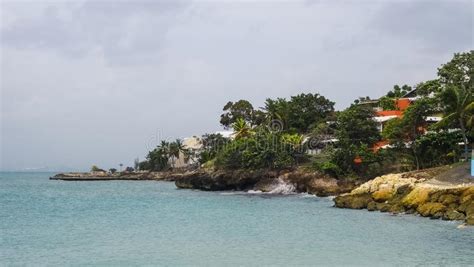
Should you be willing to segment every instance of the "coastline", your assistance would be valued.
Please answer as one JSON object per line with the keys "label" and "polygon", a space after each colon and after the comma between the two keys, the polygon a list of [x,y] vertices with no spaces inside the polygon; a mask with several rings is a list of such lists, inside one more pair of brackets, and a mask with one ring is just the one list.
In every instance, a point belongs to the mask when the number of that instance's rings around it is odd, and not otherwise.
{"label": "coastline", "polygon": [[145,180],[167,181],[174,182],[177,189],[190,189],[206,191],[240,191],[285,194],[293,192],[310,194],[320,197],[333,197],[334,206],[338,208],[359,209],[384,212],[414,214],[435,219],[463,221],[466,225],[474,225],[474,182],[459,174],[465,172],[466,164],[459,164],[455,166],[445,166],[417,171],[403,173],[389,174],[377,177],[364,183],[347,179],[338,180],[318,173],[300,169],[279,171],[265,170],[244,170],[222,171],[202,169],[191,171],[144,172],[122,173],[103,173],[99,175],[95,173],[61,173],[49,178],[52,180],[75,181],[105,181],[128,180],[138,181]]}
{"label": "coastline", "polygon": [[414,214],[433,219],[437,219],[463,221],[467,225],[474,225],[474,181],[470,182],[465,179],[459,179],[455,173],[464,172],[467,165],[464,164],[446,169],[446,166],[422,171],[383,175],[367,182],[363,184],[349,193],[343,194],[334,198],[335,207],[341,208],[358,209],[365,209],[369,211],[374,211],[389,212],[395,214],[401,213]]}
{"label": "coastline", "polygon": [[347,180],[338,180],[319,173],[300,170],[286,170],[280,171],[258,170],[254,171],[248,170],[235,170],[233,171],[198,171],[184,175],[175,179],[175,184],[177,188],[186,189],[195,189],[207,191],[221,191],[226,190],[249,191],[248,190],[265,192],[284,193],[288,191],[292,191],[300,193],[307,193],[315,195],[319,197],[335,196],[349,192],[356,187],[359,183],[355,181]]}
{"label": "coastline", "polygon": [[128,180],[136,181],[149,180],[172,181],[178,177],[185,174],[185,172],[173,172],[127,172],[113,173],[99,172],[73,172],[59,173],[49,178],[51,180],[74,181],[105,181]]}

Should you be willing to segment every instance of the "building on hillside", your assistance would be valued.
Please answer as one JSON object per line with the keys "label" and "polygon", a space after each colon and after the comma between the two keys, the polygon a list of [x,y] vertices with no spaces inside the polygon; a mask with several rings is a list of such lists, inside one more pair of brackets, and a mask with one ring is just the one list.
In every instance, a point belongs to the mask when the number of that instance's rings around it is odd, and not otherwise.
{"label": "building on hillside", "polygon": [[[189,151],[189,154],[187,154],[180,152],[179,158],[174,160],[173,164],[174,168],[188,168],[199,167],[199,154],[203,148],[203,144],[201,138],[196,136],[191,137],[183,138],[183,148]],[[214,134],[219,134],[226,138],[233,139],[234,136],[232,131],[218,131]]]}
{"label": "building on hillside", "polygon": [[[380,106],[380,99],[374,100],[367,100],[360,103],[362,105],[369,105],[373,107],[376,112],[376,117],[373,118],[378,124],[378,128],[380,132],[382,132],[387,122],[395,118],[402,118],[405,111],[415,102],[421,97],[417,93],[417,89],[414,89],[403,96],[399,98],[394,98],[395,104],[395,110],[383,110]],[[427,126],[434,123],[438,122],[443,118],[440,116],[436,116],[434,113],[433,116],[426,117]],[[389,145],[387,141],[381,141],[375,145],[375,149],[385,148]],[[427,97],[434,97],[431,95]]]}
{"label": "building on hillside", "polygon": [[198,165],[198,155],[202,147],[202,143],[200,138],[195,136],[191,137],[188,137],[183,139],[183,148],[189,152],[190,153],[186,153],[180,152],[178,158],[174,160],[173,164],[174,168],[184,168],[192,166]]}

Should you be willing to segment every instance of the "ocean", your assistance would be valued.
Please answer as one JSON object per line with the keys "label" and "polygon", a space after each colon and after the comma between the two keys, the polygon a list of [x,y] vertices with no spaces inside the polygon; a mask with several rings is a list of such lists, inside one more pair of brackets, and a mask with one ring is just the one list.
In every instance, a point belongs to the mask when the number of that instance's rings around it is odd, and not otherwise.
{"label": "ocean", "polygon": [[380,266],[393,265],[401,266],[428,265],[474,265],[474,227],[458,229],[459,222],[432,220],[411,215],[394,216],[384,213],[334,208],[331,198],[320,198],[305,194],[276,195],[235,192],[208,192],[176,189],[174,183],[151,181],[115,181],[79,182],[49,181],[50,173],[24,173],[2,172],[0,176],[0,266],[16,265],[81,266],[87,265],[102,266],[158,265],[163,266],[223,266],[368,265]]}

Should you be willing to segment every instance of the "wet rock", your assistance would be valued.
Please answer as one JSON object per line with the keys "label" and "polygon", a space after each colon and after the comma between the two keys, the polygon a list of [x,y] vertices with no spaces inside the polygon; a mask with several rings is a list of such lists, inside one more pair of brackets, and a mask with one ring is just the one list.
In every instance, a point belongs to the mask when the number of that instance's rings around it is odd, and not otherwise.
{"label": "wet rock", "polygon": [[405,208],[400,204],[395,204],[390,207],[389,212],[394,213],[401,213],[405,212]]}
{"label": "wet rock", "polygon": [[474,215],[471,215],[467,217],[465,221],[467,225],[474,225]]}
{"label": "wet rock", "polygon": [[341,208],[360,209],[367,208],[368,203],[372,201],[372,197],[368,194],[364,194],[356,195],[345,194],[347,195],[342,195],[335,198],[334,200],[335,202],[335,206]]}
{"label": "wet rock", "polygon": [[465,215],[464,214],[457,211],[453,209],[449,209],[443,214],[442,218],[445,220],[463,220],[465,219]]}
{"label": "wet rock", "polygon": [[446,210],[447,208],[443,204],[435,202],[429,202],[421,205],[417,208],[417,211],[421,216],[426,217],[435,217],[440,218]]}
{"label": "wet rock", "polygon": [[391,207],[391,205],[387,203],[377,203],[377,205],[376,206],[379,211],[384,212],[389,212]]}
{"label": "wet rock", "polygon": [[377,203],[374,201],[372,201],[368,203],[367,206],[367,210],[370,211],[376,211],[377,209]]}

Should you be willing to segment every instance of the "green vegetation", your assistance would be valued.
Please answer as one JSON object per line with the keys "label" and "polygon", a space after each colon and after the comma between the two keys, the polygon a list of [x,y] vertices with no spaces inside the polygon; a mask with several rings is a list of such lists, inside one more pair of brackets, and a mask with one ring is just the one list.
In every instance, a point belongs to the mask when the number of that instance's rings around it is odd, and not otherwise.
{"label": "green vegetation", "polygon": [[[426,168],[458,161],[461,155],[458,143],[464,143],[464,153],[467,159],[468,148],[473,139],[473,131],[472,124],[474,111],[473,94],[472,65],[474,61],[473,50],[467,53],[456,54],[452,60],[440,68],[438,72],[439,79],[425,82],[418,85],[421,91],[418,95],[420,98],[405,111],[403,118],[395,119],[388,122],[383,132],[384,138],[390,141],[393,148],[409,166],[413,166],[417,169]],[[444,119],[430,126],[426,118],[434,114],[444,114]],[[455,133],[451,129],[459,129]]]}
{"label": "green vegetation", "polygon": [[179,157],[180,153],[184,154],[186,159],[189,159],[190,155],[190,151],[184,148],[181,139],[177,139],[173,142],[161,141],[160,145],[159,145],[153,150],[149,152],[147,156],[147,160],[139,163],[138,165],[140,170],[162,171],[174,168],[176,161]]}
{"label": "green vegetation", "polygon": [[[330,156],[329,161],[339,167],[339,176],[359,176],[364,177],[369,176],[373,176],[377,174],[372,174],[374,166],[378,165],[382,161],[381,154],[375,153],[372,149],[373,145],[380,140],[380,136],[377,124],[374,119],[375,114],[372,108],[362,105],[352,105],[352,106],[337,114],[336,129],[337,147]],[[327,174],[331,174],[332,170]]]}
{"label": "green vegetation", "polygon": [[91,172],[104,172],[106,171],[102,169],[95,165],[92,165],[91,170]]}
{"label": "green vegetation", "polygon": [[278,121],[281,125],[274,125],[282,128],[277,130],[281,130],[294,133],[308,133],[309,131],[320,123],[333,119],[334,113],[334,105],[335,103],[318,94],[301,94],[296,96],[292,96],[290,100],[287,100],[283,98],[277,98],[276,100],[268,99],[266,101],[263,109],[266,113],[266,117]]}
{"label": "green vegetation", "polygon": [[402,97],[407,94],[414,89],[406,84],[401,87],[399,85],[395,85],[391,91],[390,91],[384,96],[379,99],[379,103],[380,107],[384,110],[397,110],[398,108],[396,105],[394,100],[395,100]]}
{"label": "green vegetation", "polygon": [[[288,98],[266,99],[262,108],[256,109],[247,99],[225,104],[219,123],[227,129],[234,129],[233,138],[228,139],[218,134],[208,134],[201,137],[203,147],[196,156],[184,149],[180,140],[171,143],[164,141],[148,154],[146,161],[138,163],[138,169],[160,171],[174,168],[174,161],[182,154],[188,157],[195,157],[205,168],[230,169],[290,169],[303,165],[333,177],[371,178],[388,172],[425,168],[457,162],[463,154],[458,143],[464,143],[464,151],[467,152],[474,136],[473,72],[474,52],[470,51],[465,53],[455,54],[453,59],[439,68],[437,79],[421,82],[413,88],[407,85],[396,86],[377,101],[366,97],[361,97],[345,110],[336,112],[332,101],[317,93],[301,94]],[[415,99],[400,117],[384,122],[382,133],[379,129],[379,122],[375,121],[376,112],[373,107],[377,106],[385,110],[398,110],[396,101],[411,92],[411,100]],[[442,114],[445,118],[436,123],[431,117]],[[381,149],[381,144],[388,145]]]}
{"label": "green vegetation", "polygon": [[[229,139],[225,138],[220,134],[206,134],[202,136],[201,140],[202,146],[203,146],[201,151],[198,156],[198,160],[200,164],[204,164],[208,162],[214,161],[215,157],[216,157],[218,152],[229,143]],[[214,164],[211,165],[214,166]]]}
{"label": "green vegetation", "polygon": [[304,158],[304,150],[302,144],[302,136],[295,134],[285,134],[281,132],[272,132],[266,127],[261,126],[252,130],[255,134],[246,136],[236,135],[235,140],[230,141],[216,156],[215,166],[219,168],[228,169],[260,169],[264,168],[275,169],[281,169],[294,167],[300,161]]}

